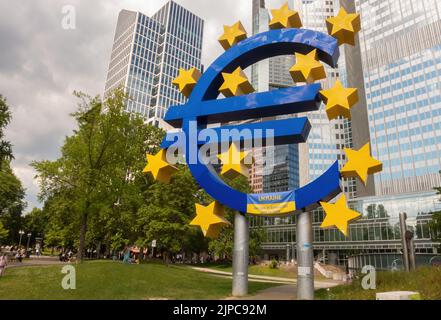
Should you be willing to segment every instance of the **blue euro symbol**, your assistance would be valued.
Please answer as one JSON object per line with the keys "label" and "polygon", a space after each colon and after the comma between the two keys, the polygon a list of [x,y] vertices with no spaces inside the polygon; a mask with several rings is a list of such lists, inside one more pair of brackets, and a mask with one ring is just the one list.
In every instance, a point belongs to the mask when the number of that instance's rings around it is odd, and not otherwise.
{"label": "blue euro symbol", "polygon": [[[322,86],[317,83],[222,99],[217,99],[222,81],[222,72],[232,72],[238,67],[244,69],[264,59],[282,55],[290,55],[296,52],[305,54],[316,48],[320,60],[335,68],[340,54],[336,39],[323,33],[305,29],[281,29],[261,33],[245,40],[228,50],[222,55],[205,71],[195,87],[186,105],[170,107],[164,120],[175,128],[182,128],[186,143],[186,160],[192,174],[201,187],[214,199],[226,206],[242,213],[269,216],[292,214],[317,208],[320,201],[329,201],[341,192],[339,165],[337,161],[318,179],[300,189],[268,194],[245,194],[232,188],[222,181],[212,166],[203,164],[197,156],[193,164],[190,160],[190,143],[197,143],[190,139],[190,122],[197,122],[197,129],[202,130],[209,124],[278,116],[319,110],[321,101],[319,94]],[[307,118],[301,117],[282,120],[269,121],[254,123],[245,123],[227,128],[234,128],[240,131],[244,129],[261,129],[265,133],[267,129],[273,129],[273,137],[275,145],[306,142],[311,126]],[[160,147],[166,149],[175,142],[166,137]],[[225,126],[215,130],[225,129]]]}

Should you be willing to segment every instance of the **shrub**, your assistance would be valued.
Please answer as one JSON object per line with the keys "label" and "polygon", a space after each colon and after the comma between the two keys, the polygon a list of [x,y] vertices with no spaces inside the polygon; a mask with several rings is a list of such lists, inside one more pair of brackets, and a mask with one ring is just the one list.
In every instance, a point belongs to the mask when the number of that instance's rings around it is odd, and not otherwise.
{"label": "shrub", "polygon": [[270,263],[269,266],[270,269],[276,269],[278,268],[278,264],[277,260],[273,258]]}

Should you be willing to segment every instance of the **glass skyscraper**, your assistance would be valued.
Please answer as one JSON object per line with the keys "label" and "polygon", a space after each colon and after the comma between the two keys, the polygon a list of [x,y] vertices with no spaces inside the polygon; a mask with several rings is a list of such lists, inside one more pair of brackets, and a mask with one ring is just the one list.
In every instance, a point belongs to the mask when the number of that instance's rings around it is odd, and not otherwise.
{"label": "glass skyscraper", "polygon": [[414,1],[410,0],[356,0],[357,11],[361,14],[363,27],[360,36],[368,106],[373,155],[383,162],[383,172],[375,177],[377,195],[400,194],[410,192],[428,191],[441,184],[439,172],[441,168],[441,2],[437,0]]}
{"label": "glass skyscraper", "polygon": [[[262,181],[262,192],[277,192],[295,189],[307,184],[321,175],[338,159],[343,166],[345,158],[343,149],[352,145],[351,122],[344,119],[328,120],[323,103],[319,111],[297,115],[308,117],[312,127],[307,143],[296,145],[276,146],[273,151],[268,148],[263,152],[272,152],[271,157],[275,160],[273,165],[264,167]],[[266,91],[295,85],[288,71],[295,63],[294,51],[291,56],[283,56],[265,60],[253,66],[252,71],[253,85],[260,91]],[[334,15],[334,5],[333,1],[318,0],[314,1],[296,1],[289,1],[290,8],[299,11],[304,28],[307,28],[327,33],[325,21],[327,17]],[[280,242],[281,238],[274,239],[271,235],[278,230],[283,230],[290,234],[295,234],[295,217],[287,218],[256,218],[251,224],[264,226],[267,234],[267,239],[263,246],[264,251],[269,252],[286,251],[285,247],[293,245],[292,235]],[[265,0],[253,0],[253,34],[267,31],[270,19],[268,9],[265,8]],[[326,68],[328,79],[321,81],[322,87],[326,89],[333,86],[340,74],[339,69]],[[351,179],[344,182],[344,190],[350,199],[355,196],[355,181]],[[343,55],[340,60],[345,60]]]}
{"label": "glass skyscraper", "polygon": [[[299,160],[299,149],[297,145],[292,144],[290,145],[283,145],[272,148],[266,148],[255,150],[255,158],[259,159],[271,157],[272,160],[270,165],[256,164],[252,171],[251,183],[254,192],[258,193],[265,192],[264,193],[285,191],[298,188],[300,183]],[[276,57],[264,60],[251,67],[252,83],[257,92],[263,92],[293,86],[293,81],[289,73],[289,69],[294,65],[294,55]],[[270,19],[269,13],[265,6],[265,0],[253,0],[252,6],[253,22],[253,34],[268,31]]]}
{"label": "glass skyscraper", "polygon": [[[325,109],[323,102],[319,111],[311,112],[302,115],[308,117],[312,125],[311,132],[306,143],[300,147],[301,153],[301,185],[304,185],[319,177],[338,159],[341,167],[346,163],[344,148],[353,148],[352,126],[350,120],[340,118],[329,121]],[[339,11],[335,1],[331,0],[294,0],[294,7],[300,14],[304,28],[309,29],[327,34],[325,21],[328,17],[333,16]],[[327,78],[320,81],[323,89],[328,89],[333,86],[338,78],[347,86],[345,55],[342,49],[339,61],[339,68],[334,69],[324,64],[327,76]],[[356,187],[354,179],[345,179],[343,182],[343,190],[349,199],[356,197]]]}
{"label": "glass skyscraper", "polygon": [[[340,119],[329,121],[323,104],[318,112],[314,112],[298,115],[308,117],[312,125],[312,129],[306,144],[275,147],[275,163],[273,167],[264,169],[263,183],[259,180],[255,180],[257,185],[262,187],[263,192],[285,191],[288,187],[292,189],[304,185],[317,178],[323,173],[338,159],[343,166],[345,160],[344,147],[353,147],[351,122],[345,119]],[[252,83],[260,91],[266,91],[295,85],[288,71],[295,63],[294,53],[290,56],[283,56],[265,60],[252,67]],[[334,15],[334,1],[326,0],[290,0],[289,4],[291,8],[300,12],[301,17],[304,28],[311,29],[322,32],[327,33],[325,21],[328,17]],[[265,9],[265,0],[253,0],[253,34],[267,31],[270,19],[268,9]],[[345,72],[345,63],[343,62],[337,70],[326,66],[327,79],[320,82],[324,89],[331,88],[339,77],[342,81],[346,81]],[[354,179],[345,180],[343,188],[350,199],[356,196],[356,188]],[[344,61],[344,51],[339,61]],[[289,178],[283,181],[282,175]],[[274,172],[270,176],[268,172]]]}
{"label": "glass skyscraper", "polygon": [[[343,5],[350,10],[364,2],[366,8],[362,17],[363,30],[360,36],[361,51],[355,47],[342,46],[338,70],[326,67],[327,79],[321,82],[323,89],[332,86],[338,77],[347,87],[358,87],[360,97],[359,108],[350,121],[343,119],[328,121],[323,104],[320,111],[306,114],[313,126],[307,142],[299,145],[300,186],[320,176],[337,158],[342,166],[346,161],[343,148],[359,148],[372,139],[373,156],[383,161],[389,167],[388,159],[397,147],[391,144],[382,145],[382,150],[378,151],[378,133],[388,129],[383,126],[383,116],[373,115],[372,80],[377,87],[400,87],[402,97],[406,97],[407,90],[387,73],[390,68],[399,68],[403,64],[387,60],[387,54],[404,54],[412,47],[412,54],[406,60],[406,84],[412,82],[412,91],[409,97],[416,105],[430,103],[432,110],[436,109],[434,102],[441,93],[440,87],[434,77],[438,77],[439,50],[432,48],[415,53],[417,46],[426,45],[441,40],[441,22],[435,27],[430,20],[423,22],[432,23],[431,27],[424,29],[428,34],[414,44],[408,38],[405,43],[408,48],[393,49],[396,44],[390,42],[394,37],[390,30],[379,28],[378,20],[386,25],[395,19],[392,15],[385,15],[384,10],[368,10],[366,3],[373,3],[382,9],[388,1],[362,1],[342,0]],[[363,215],[362,219],[349,226],[348,237],[344,237],[336,228],[324,229],[319,228],[324,219],[324,211],[320,208],[312,212],[314,257],[323,259],[329,263],[340,264],[347,263],[354,268],[360,268],[367,264],[373,265],[379,269],[402,268],[401,241],[398,219],[399,212],[406,212],[408,216],[408,228],[414,233],[417,263],[424,264],[440,251],[439,244],[433,240],[429,224],[432,214],[441,211],[440,197],[430,190],[434,186],[440,186],[438,172],[441,168],[432,161],[432,175],[415,178],[415,186],[384,192],[387,186],[381,174],[378,182],[375,175],[375,188],[361,188],[353,178],[343,182],[343,188],[349,200],[349,206]],[[293,252],[290,257],[295,256],[296,230],[296,220],[294,216],[286,218],[253,218],[250,222],[251,227],[264,227],[267,237],[262,246],[264,258],[286,259],[287,250]],[[304,28],[327,33],[325,19],[336,15],[340,7],[340,1],[326,0],[295,0],[294,9],[299,11]],[[418,138],[427,150],[436,150],[440,146],[435,133],[428,135],[429,123],[435,128],[440,126],[441,118],[436,118],[436,112],[429,115],[427,106],[414,111],[409,115],[414,119],[419,119],[418,126],[412,125],[412,133],[419,132]],[[408,114],[407,108],[389,97],[383,95],[374,99],[381,108],[389,102],[395,104],[387,108],[394,125],[398,124],[397,111],[389,111],[397,108]],[[375,61],[378,65],[374,69],[368,67],[373,61],[366,48],[379,52]],[[365,43],[365,34],[370,34],[379,41],[376,47]],[[409,143],[404,139],[409,133],[402,132],[400,138],[394,140],[399,149],[401,142]],[[402,21],[394,23],[393,31],[405,28],[406,22]],[[423,81],[424,85],[414,86],[416,81]],[[390,36],[385,43],[383,31]],[[439,13],[433,6],[432,15]],[[438,152],[436,162],[441,160]],[[366,89],[367,102],[363,95]],[[429,184],[426,188],[421,180]],[[423,169],[430,170],[430,164]],[[404,193],[417,190],[417,193]],[[369,24],[376,26],[373,30]],[[365,72],[361,67],[361,59]],[[376,78],[371,80],[374,73]]]}
{"label": "glass skyscraper", "polygon": [[186,98],[172,85],[172,81],[178,74],[180,68],[188,69],[195,67],[201,70],[202,66],[201,62],[204,21],[197,16],[173,1],[168,1],[152,18],[139,12],[123,10],[119,14],[104,95],[106,96],[117,87],[123,87],[128,94],[127,111],[140,114],[150,123],[158,125],[170,105],[186,103]]}

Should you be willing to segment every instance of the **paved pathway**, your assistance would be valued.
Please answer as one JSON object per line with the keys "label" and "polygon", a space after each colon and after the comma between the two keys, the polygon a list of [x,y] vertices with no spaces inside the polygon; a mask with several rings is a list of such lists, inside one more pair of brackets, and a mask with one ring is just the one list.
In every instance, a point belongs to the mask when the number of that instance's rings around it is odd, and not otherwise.
{"label": "paved pathway", "polygon": [[227,298],[227,300],[296,300],[296,293],[297,289],[296,285],[284,285],[282,286],[278,286],[270,288],[260,291],[254,295],[240,298],[232,297]]}
{"label": "paved pathway", "polygon": [[[283,285],[270,288],[260,291],[254,295],[241,298],[232,297],[228,297],[227,300],[296,300],[297,283],[296,279],[269,276],[249,275],[249,282],[259,282],[283,284]],[[202,272],[209,273],[215,276],[232,279],[232,273],[230,272],[221,271],[208,268],[190,267],[193,269]],[[344,284],[344,282],[331,280],[315,280],[314,285],[315,289],[328,288]]]}
{"label": "paved pathway", "polygon": [[[249,280],[252,281],[265,282],[276,283],[296,285],[297,281],[296,279],[280,277],[253,275],[249,274]],[[343,284],[344,283],[340,281],[330,280],[315,280],[315,288],[318,289],[324,288],[328,288],[336,286]],[[221,271],[208,268],[190,267],[193,269],[198,271],[220,276],[232,278],[232,273],[230,272]]]}
{"label": "paved pathway", "polygon": [[7,268],[25,267],[32,266],[37,266],[56,265],[62,265],[66,263],[60,262],[58,257],[44,256],[36,257],[38,256],[31,256],[30,259],[24,259],[21,263],[17,261],[12,262],[7,265]]}

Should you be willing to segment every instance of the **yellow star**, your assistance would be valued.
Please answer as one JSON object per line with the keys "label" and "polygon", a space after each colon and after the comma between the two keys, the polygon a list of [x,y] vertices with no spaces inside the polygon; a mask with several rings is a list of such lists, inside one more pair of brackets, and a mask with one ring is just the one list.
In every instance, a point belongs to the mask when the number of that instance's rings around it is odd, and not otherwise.
{"label": "yellow star", "polygon": [[217,156],[223,164],[222,168],[221,175],[225,176],[231,179],[233,179],[239,175],[242,175],[248,178],[249,174],[249,167],[243,163],[246,157],[248,156],[249,152],[240,151],[237,147],[235,143],[232,143],[229,150]]}
{"label": "yellow star", "polygon": [[295,54],[296,58],[296,63],[290,70],[291,76],[295,82],[302,82],[313,83],[314,81],[326,78],[326,75],[324,67],[318,59],[317,56],[317,50],[315,49],[309,53],[305,55],[298,53]]}
{"label": "yellow star", "polygon": [[224,218],[224,209],[216,200],[207,206],[203,206],[196,203],[196,212],[197,216],[191,221],[190,225],[200,226],[205,237],[214,238],[218,237],[223,226],[228,226],[232,225]]}
{"label": "yellow star", "polygon": [[287,2],[279,9],[275,10],[271,10],[273,16],[271,21],[269,25],[270,29],[294,28],[302,28],[302,23],[299,14],[297,11],[290,10]]}
{"label": "yellow star", "polygon": [[329,120],[335,119],[339,116],[347,117],[346,118],[351,120],[351,115],[350,111],[351,107],[355,105],[358,101],[358,93],[356,88],[344,88],[340,80],[337,80],[334,87],[330,89],[319,91],[326,105],[326,112],[328,116]]}
{"label": "yellow star", "polygon": [[180,91],[184,96],[189,97],[192,91],[196,85],[201,76],[201,72],[195,68],[190,68],[192,69],[187,70],[180,68],[178,77],[176,78],[172,81],[173,85],[174,85],[179,88]]}
{"label": "yellow star", "polygon": [[245,29],[240,21],[237,22],[237,23],[231,26],[228,26],[224,25],[224,33],[218,40],[222,47],[226,50],[227,50],[235,45],[241,41],[246,39],[247,37],[247,33]]}
{"label": "yellow star", "polygon": [[222,85],[219,90],[224,96],[229,97],[242,95],[251,93],[255,91],[242,69],[239,67],[232,73],[222,73],[224,80]]}
{"label": "yellow star", "polygon": [[166,150],[162,149],[155,155],[151,155],[147,154],[146,158],[148,163],[142,173],[151,173],[155,180],[165,183],[169,183],[171,179],[172,174],[176,172],[177,168],[169,164],[166,159]]}
{"label": "yellow star", "polygon": [[348,161],[341,171],[341,175],[346,178],[353,177],[357,177],[366,185],[368,175],[377,173],[382,171],[382,163],[371,156],[370,147],[370,143],[367,143],[358,151],[351,149],[346,148],[345,151]]}
{"label": "yellow star", "polygon": [[355,211],[348,208],[346,200],[346,196],[343,194],[334,204],[322,202],[320,203],[324,210],[326,214],[326,216],[320,228],[325,228],[336,227],[347,237],[348,225],[349,223],[358,218],[361,217],[361,214]]}
{"label": "yellow star", "polygon": [[355,46],[355,36],[361,29],[361,24],[360,15],[355,13],[348,14],[346,10],[342,7],[336,17],[331,17],[326,20],[327,28],[329,34],[337,39],[339,45],[346,43]]}

